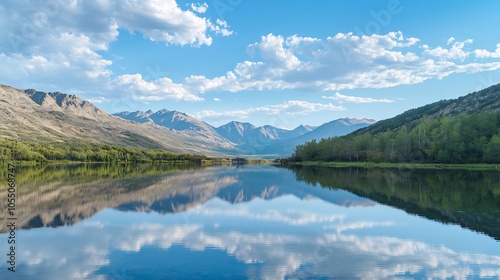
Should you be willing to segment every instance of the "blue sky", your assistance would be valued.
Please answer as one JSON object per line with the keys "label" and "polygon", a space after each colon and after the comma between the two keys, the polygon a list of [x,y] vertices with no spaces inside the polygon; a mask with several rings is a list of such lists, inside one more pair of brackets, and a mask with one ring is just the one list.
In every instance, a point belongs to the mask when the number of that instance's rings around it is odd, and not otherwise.
{"label": "blue sky", "polygon": [[75,94],[92,102],[109,113],[125,111],[170,109],[182,111],[216,126],[235,120],[250,122],[256,125],[270,124],[278,127],[293,128],[300,124],[318,125],[342,117],[385,119],[412,108],[444,99],[455,98],[500,82],[500,1],[423,1],[401,0],[367,1],[301,1],[219,0],[202,2],[166,0],[122,1],[100,0],[77,0],[23,1],[7,0],[0,3],[0,83],[24,89],[29,88]]}

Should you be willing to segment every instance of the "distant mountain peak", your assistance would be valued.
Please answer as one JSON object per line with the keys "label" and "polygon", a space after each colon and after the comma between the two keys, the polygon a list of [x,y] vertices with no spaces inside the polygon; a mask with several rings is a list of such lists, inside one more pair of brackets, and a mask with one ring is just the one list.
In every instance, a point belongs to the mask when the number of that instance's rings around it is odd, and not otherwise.
{"label": "distant mountain peak", "polygon": [[[172,111],[166,109],[163,109],[159,110],[153,114],[168,114],[172,112]],[[148,110],[149,113],[149,111],[153,112],[150,110]]]}
{"label": "distant mountain peak", "polygon": [[248,122],[232,121],[228,123],[225,125],[230,125],[228,124],[235,125],[240,125],[254,127],[254,128],[257,127],[252,124]]}
{"label": "distant mountain peak", "polygon": [[333,121],[341,122],[346,125],[366,124],[374,124],[376,121],[372,119],[363,118],[363,119],[352,118],[344,117],[346,118],[341,118],[337,120],[335,120]]}
{"label": "distant mountain peak", "polygon": [[73,114],[91,119],[95,119],[101,116],[107,114],[101,110],[88,101],[81,99],[74,95],[61,93],[62,92],[48,92],[38,91],[34,89],[28,89],[23,91],[29,98],[37,104],[45,108],[58,111],[63,111],[72,112]]}
{"label": "distant mountain peak", "polygon": [[137,111],[141,114],[137,114],[124,112],[113,114],[116,116],[129,120],[139,122],[150,122],[162,127],[189,135],[194,138],[202,139],[211,145],[232,149],[234,145],[218,134],[212,126],[185,113],[173,110],[162,109],[154,113],[150,110],[146,111],[147,112]]}

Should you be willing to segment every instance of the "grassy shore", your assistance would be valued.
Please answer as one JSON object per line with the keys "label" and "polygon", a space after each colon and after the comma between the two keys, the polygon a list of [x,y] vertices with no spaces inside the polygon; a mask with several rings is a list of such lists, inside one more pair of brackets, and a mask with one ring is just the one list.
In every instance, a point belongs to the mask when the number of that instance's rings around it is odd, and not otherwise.
{"label": "grassy shore", "polygon": [[174,160],[159,160],[151,161],[153,160],[131,161],[85,161],[63,160],[47,160],[43,161],[25,160],[0,159],[0,166],[9,164],[13,164],[21,166],[33,166],[45,164],[60,164],[64,165],[75,164],[105,164],[103,163],[112,164],[145,164],[149,163],[154,164],[170,164],[174,165],[181,164],[187,164],[207,166],[214,165],[240,165],[244,164],[251,165],[265,165],[273,163],[269,160],[265,159],[259,159],[253,158],[236,161],[230,158],[210,158],[208,157],[197,161],[194,161],[186,159]]}
{"label": "grassy shore", "polygon": [[500,164],[451,164],[429,163],[391,163],[383,162],[379,163],[369,162],[334,162],[312,161],[301,162],[289,163],[288,165],[315,166],[336,167],[340,168],[345,167],[352,167],[375,168],[394,168],[417,169],[455,169],[478,170],[500,170]]}

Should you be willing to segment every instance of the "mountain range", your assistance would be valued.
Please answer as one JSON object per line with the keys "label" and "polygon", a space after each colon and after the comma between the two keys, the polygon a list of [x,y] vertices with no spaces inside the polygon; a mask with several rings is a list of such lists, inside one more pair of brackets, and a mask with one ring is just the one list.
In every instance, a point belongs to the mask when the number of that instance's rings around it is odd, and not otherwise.
{"label": "mountain range", "polygon": [[268,125],[257,127],[250,123],[233,121],[218,127],[214,127],[206,123],[184,113],[176,111],[169,111],[164,109],[156,112],[148,111],[123,112],[112,114],[114,115],[134,122],[155,124],[174,131],[181,131],[192,136],[207,137],[221,141],[225,140],[230,142],[235,145],[235,154],[248,157],[255,156],[270,158],[290,155],[296,145],[301,144],[314,139],[321,140],[319,139],[343,135],[375,123],[375,120],[363,119],[355,119],[345,118],[332,121],[324,124],[318,127],[314,127],[306,125],[300,125],[292,130],[283,129]]}
{"label": "mountain range", "polygon": [[219,127],[214,127],[187,114],[173,110],[122,112],[111,115],[100,109],[93,104],[76,96],[57,92],[43,92],[32,89],[22,90],[0,84],[0,117],[3,121],[0,125],[0,137],[11,140],[45,142],[88,142],[140,148],[160,148],[179,153],[202,154],[220,156],[239,156],[276,157],[289,156],[296,145],[311,140],[343,135],[374,123],[374,120],[340,119],[316,127],[301,125],[291,131],[268,125],[257,127],[249,123],[233,121]]}

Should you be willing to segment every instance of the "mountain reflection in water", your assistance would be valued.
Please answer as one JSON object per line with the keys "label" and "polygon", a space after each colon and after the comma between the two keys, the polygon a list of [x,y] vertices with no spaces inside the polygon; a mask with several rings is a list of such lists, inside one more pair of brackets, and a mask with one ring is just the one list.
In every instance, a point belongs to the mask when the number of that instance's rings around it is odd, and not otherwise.
{"label": "mountain reflection in water", "polygon": [[[500,243],[494,239],[499,239],[499,198],[498,173],[491,171],[443,171],[437,170],[347,169],[298,168],[292,170],[267,166],[213,167],[200,169],[186,166],[139,165],[74,165],[19,169],[18,208],[18,223],[26,229],[18,231],[18,271],[7,275],[6,262],[0,264],[0,277],[8,279],[95,279],[229,279],[432,278],[479,278],[500,276]],[[5,240],[5,229],[1,227],[0,239]],[[0,249],[5,252],[7,243],[2,242]]]}

